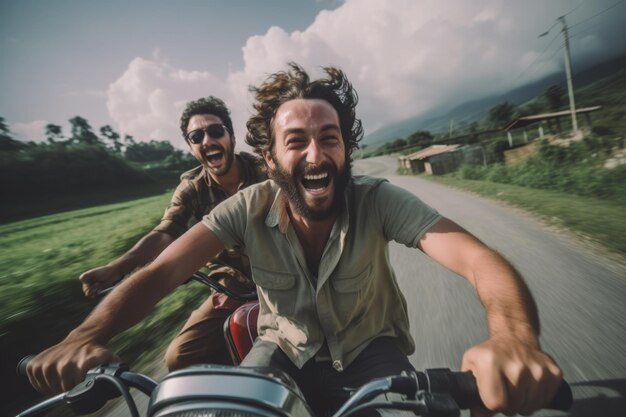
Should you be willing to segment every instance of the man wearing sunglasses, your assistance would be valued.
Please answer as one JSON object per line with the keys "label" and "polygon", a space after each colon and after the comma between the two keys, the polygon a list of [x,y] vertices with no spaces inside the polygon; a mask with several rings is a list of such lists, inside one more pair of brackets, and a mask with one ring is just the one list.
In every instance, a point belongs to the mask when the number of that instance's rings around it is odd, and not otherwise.
{"label": "man wearing sunglasses", "polygon": [[[85,294],[92,297],[100,290],[111,285],[136,269],[150,262],[190,227],[222,201],[243,188],[266,179],[261,160],[247,153],[234,154],[235,138],[229,111],[222,100],[212,96],[193,101],[188,103],[181,117],[180,126],[184,138],[188,144],[191,152],[201,165],[183,174],[179,185],[173,195],[160,223],[125,254],[106,265],[87,271],[80,276]],[[222,294],[214,293],[198,309],[193,312],[181,331],[169,346],[165,356],[167,367],[173,370],[200,363],[230,364],[230,360],[222,333],[223,322],[241,303]],[[227,287],[239,292],[247,292],[254,287],[250,279],[251,274],[248,258],[233,250],[222,252],[207,264],[209,274]]]}

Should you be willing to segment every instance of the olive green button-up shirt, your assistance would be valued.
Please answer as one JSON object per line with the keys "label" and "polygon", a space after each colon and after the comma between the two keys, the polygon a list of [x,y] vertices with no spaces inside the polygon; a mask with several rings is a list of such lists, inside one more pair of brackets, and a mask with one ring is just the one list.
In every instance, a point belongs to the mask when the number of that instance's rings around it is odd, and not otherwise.
{"label": "olive green button-up shirt", "polygon": [[[217,184],[211,177],[203,166],[199,166],[182,174],[180,183],[173,194],[170,202],[164,213],[161,222],[152,230],[165,233],[177,238],[216,207],[220,203],[229,197],[228,193]],[[225,250],[219,254],[206,265],[209,273],[217,279],[224,276],[231,276],[243,283],[249,284],[251,273],[248,258],[234,250]],[[252,154],[242,152],[233,156],[241,163],[241,180],[238,186],[239,190],[268,179],[264,169],[264,162]]]}
{"label": "olive green button-up shirt", "polygon": [[393,240],[415,248],[422,235],[440,219],[440,215],[412,194],[381,179],[356,175],[348,184],[341,213],[334,225],[322,256],[316,278],[308,269],[304,253],[288,215],[286,197],[276,184],[270,180],[251,186],[222,203],[203,219],[203,223],[219,237],[226,247],[243,250],[249,257],[252,269],[252,276],[259,293],[260,310],[258,324],[260,339],[277,343],[297,367],[301,367],[319,351],[325,340],[335,369],[340,371],[348,366],[373,339],[383,336],[397,337],[399,347],[408,355],[414,351],[414,343],[410,335],[406,301],[399,288],[389,260],[388,241]]}

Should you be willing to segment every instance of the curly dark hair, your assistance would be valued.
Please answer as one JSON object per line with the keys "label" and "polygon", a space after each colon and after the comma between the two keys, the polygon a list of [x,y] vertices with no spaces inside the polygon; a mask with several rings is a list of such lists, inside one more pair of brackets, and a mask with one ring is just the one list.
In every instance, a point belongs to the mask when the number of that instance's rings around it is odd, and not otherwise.
{"label": "curly dark hair", "polygon": [[358,148],[358,142],[362,139],[363,131],[360,119],[356,118],[355,110],[358,100],[358,96],[342,70],[334,67],[322,67],[328,77],[312,81],[302,67],[293,62],[289,62],[287,71],[280,71],[269,76],[264,83],[257,87],[251,86],[250,90],[254,95],[255,100],[253,107],[256,112],[247,122],[247,133],[245,141],[261,156],[264,150],[271,151],[274,141],[272,129],[274,118],[279,107],[285,102],[295,99],[321,99],[329,102],[338,113],[340,128],[345,144],[347,164],[351,163],[351,153]]}
{"label": "curly dark hair", "polygon": [[187,103],[180,120],[180,127],[184,139],[186,136],[188,123],[192,116],[202,114],[211,114],[219,117],[232,136],[233,132],[232,122],[230,116],[230,112],[222,100],[213,96],[209,96],[207,97],[198,99]]}

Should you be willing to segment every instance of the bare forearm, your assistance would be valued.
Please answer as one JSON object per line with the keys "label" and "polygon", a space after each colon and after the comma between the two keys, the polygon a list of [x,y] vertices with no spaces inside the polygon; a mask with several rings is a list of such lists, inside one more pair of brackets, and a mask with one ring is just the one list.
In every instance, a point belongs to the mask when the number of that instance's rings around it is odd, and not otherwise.
{"label": "bare forearm", "polygon": [[420,249],[444,266],[467,279],[474,287],[481,302],[486,310],[490,334],[492,336],[512,335],[531,344],[536,343],[539,332],[539,322],[536,306],[528,288],[520,276],[510,264],[503,258],[455,223],[443,217],[420,239]]}
{"label": "bare forearm", "polygon": [[133,274],[106,297],[82,324],[67,337],[71,340],[74,338],[93,341],[104,345],[110,338],[137,323],[147,316],[157,302],[172,291],[208,261],[223,249],[223,245],[216,236],[202,225],[198,224],[191,229],[184,235],[166,248],[152,263]]}
{"label": "bare forearm", "polygon": [[[68,335],[68,339],[81,338],[104,344],[114,336],[138,323],[149,314],[158,301],[174,289],[175,285],[168,285],[163,271],[147,266],[138,271],[122,283],[99,304],[82,324]],[[156,281],[160,285],[153,285]]]}
{"label": "bare forearm", "polygon": [[478,296],[486,311],[488,322],[490,337],[513,336],[529,344],[536,344],[540,329],[537,307],[527,286],[519,274],[508,262],[495,252],[486,250],[474,259],[470,280],[473,284]]}

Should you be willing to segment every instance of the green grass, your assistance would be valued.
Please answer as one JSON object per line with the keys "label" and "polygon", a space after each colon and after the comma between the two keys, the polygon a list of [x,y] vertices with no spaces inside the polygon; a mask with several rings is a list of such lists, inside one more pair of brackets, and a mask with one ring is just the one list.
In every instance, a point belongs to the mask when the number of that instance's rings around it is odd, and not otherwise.
{"label": "green grass", "polygon": [[427,179],[473,192],[511,204],[538,215],[549,223],[566,228],[585,239],[589,239],[602,245],[621,257],[626,256],[626,209],[620,201],[603,200],[578,196],[567,193],[534,189],[506,184],[501,184],[485,181],[462,180],[446,176],[442,177],[427,176]]}
{"label": "green grass", "polygon": [[[104,264],[123,253],[157,224],[170,198],[170,192],[161,195],[122,203],[78,210],[0,225],[0,349],[3,357],[0,363],[0,374],[13,378],[15,365],[21,356],[38,352],[62,339],[70,330],[82,321],[98,302],[85,298],[82,294],[78,277],[84,271]],[[178,290],[160,303],[148,319],[114,339],[109,346],[136,370],[144,364],[161,359],[163,349],[192,310],[203,300],[207,290],[199,285],[188,285]],[[4,381],[11,392],[5,392],[12,402],[2,400],[3,415],[5,406],[14,411],[34,396],[31,389],[22,381]]]}

